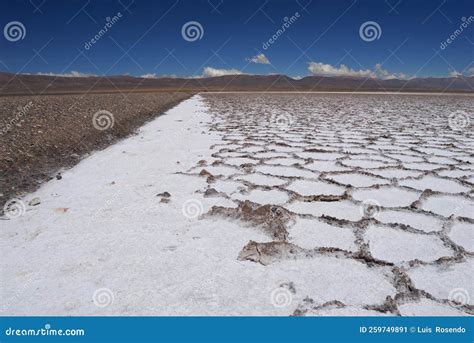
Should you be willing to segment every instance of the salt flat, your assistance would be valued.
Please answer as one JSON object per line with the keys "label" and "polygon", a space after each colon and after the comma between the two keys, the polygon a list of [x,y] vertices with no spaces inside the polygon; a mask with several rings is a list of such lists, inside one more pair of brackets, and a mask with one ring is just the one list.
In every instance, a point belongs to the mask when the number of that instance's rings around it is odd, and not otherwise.
{"label": "salt flat", "polygon": [[[472,159],[474,140],[470,127],[454,130],[448,123],[449,114],[458,110],[473,113],[472,97],[464,96],[345,94],[208,94],[194,96],[141,128],[137,134],[89,157],[70,170],[64,171],[62,180],[52,180],[21,200],[27,212],[0,221],[2,282],[0,314],[29,315],[467,315],[474,314],[473,262],[474,192]],[[37,206],[27,205],[34,197],[41,200]]]}

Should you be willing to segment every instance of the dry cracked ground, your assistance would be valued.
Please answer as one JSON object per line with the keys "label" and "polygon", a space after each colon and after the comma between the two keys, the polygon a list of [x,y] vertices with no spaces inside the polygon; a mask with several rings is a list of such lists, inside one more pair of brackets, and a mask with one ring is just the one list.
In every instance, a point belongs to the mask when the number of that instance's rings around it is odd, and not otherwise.
{"label": "dry cracked ground", "polygon": [[[272,296],[276,307],[295,296],[301,300],[291,315],[338,315],[343,314],[382,315],[474,315],[473,271],[474,261],[474,138],[470,124],[473,107],[472,96],[401,95],[221,94],[206,94],[204,101],[213,119],[208,129],[220,135],[221,142],[212,146],[212,159],[200,161],[185,173],[191,177],[207,178],[207,187],[195,190],[210,198],[225,198],[235,203],[234,207],[213,206],[201,219],[217,217],[247,225],[266,234],[268,240],[261,242],[249,240],[238,256],[238,260],[269,266],[279,265],[287,270],[288,278]],[[384,303],[367,303],[360,306],[347,305],[346,301],[357,303],[362,296],[350,293],[350,284],[345,295],[331,287],[331,278],[351,273],[353,282],[365,283],[365,292],[384,292]],[[296,273],[315,273],[317,282],[303,285],[294,283],[291,277]]]}

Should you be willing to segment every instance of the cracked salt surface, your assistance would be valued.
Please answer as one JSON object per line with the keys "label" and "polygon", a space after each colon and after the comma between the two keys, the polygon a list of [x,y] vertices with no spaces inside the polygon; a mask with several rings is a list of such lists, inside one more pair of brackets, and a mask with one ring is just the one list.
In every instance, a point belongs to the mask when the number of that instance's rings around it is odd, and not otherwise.
{"label": "cracked salt surface", "polygon": [[284,153],[268,152],[260,152],[252,155],[254,156],[252,157],[259,158],[285,158]]}
{"label": "cracked salt surface", "polygon": [[436,173],[440,176],[444,176],[453,178],[457,178],[471,175],[473,172],[470,170],[443,170]]}
{"label": "cracked salt surface", "polygon": [[361,201],[369,200],[373,200],[382,206],[387,207],[401,207],[408,206],[415,201],[419,199],[420,194],[417,192],[412,192],[402,189],[395,187],[384,187],[386,188],[372,189],[358,189],[354,191],[352,195],[354,199]]}
{"label": "cracked salt surface", "polygon": [[239,166],[245,164],[257,164],[258,162],[259,161],[254,159],[248,158],[230,158],[226,160],[226,162],[227,164]]}
{"label": "cracked salt surface", "polygon": [[260,172],[266,174],[277,176],[294,177],[300,177],[313,178],[318,177],[314,173],[308,170],[297,169],[292,167],[274,166],[267,166],[261,165],[263,166],[256,166],[255,170]]}
{"label": "cracked salt surface", "polygon": [[300,201],[289,204],[287,207],[290,211],[301,214],[309,214],[317,217],[325,215],[340,219],[352,221],[357,221],[362,219],[363,212],[361,211],[361,207],[349,201],[327,202],[323,201],[319,202],[298,202]]}
{"label": "cracked salt surface", "polygon": [[222,175],[225,176],[230,176],[235,174],[239,174],[239,170],[228,166],[208,166],[210,167],[202,168],[203,167],[197,169],[205,169],[213,175],[218,176]]}
{"label": "cracked salt surface", "polygon": [[262,205],[267,203],[275,205],[282,205],[288,201],[288,196],[285,192],[278,190],[267,190],[269,191],[261,190],[252,190],[248,193],[237,193],[231,196],[233,198],[242,201],[248,200]]}
{"label": "cracked salt surface", "polygon": [[[39,196],[42,204],[28,208],[24,217],[2,221],[2,284],[2,314],[61,315],[432,315],[474,314],[472,280],[473,171],[472,162],[472,134],[469,129],[452,131],[448,124],[449,113],[461,109],[472,114],[472,101],[470,96],[301,94],[207,94],[191,98],[141,128],[139,134],[94,154],[63,174],[63,179],[50,181],[24,201]],[[104,309],[93,306],[92,296],[95,289],[106,287],[114,293],[114,303]],[[273,291],[284,288],[289,297],[286,306],[274,307]],[[450,303],[450,293],[460,291],[470,295],[470,303]],[[167,202],[156,196],[166,191],[171,194]],[[61,214],[54,209],[68,207],[68,211]]]}
{"label": "cracked salt surface", "polygon": [[440,168],[445,167],[445,165],[439,164],[430,163],[418,162],[413,162],[411,163],[403,163],[404,167],[410,169],[425,171],[430,171],[435,170]]}
{"label": "cracked salt surface", "polygon": [[350,170],[349,168],[342,166],[337,165],[336,162],[330,161],[315,161],[304,166],[307,168],[313,171],[328,172],[333,172]]}
{"label": "cracked salt surface", "polygon": [[375,160],[368,160],[358,159],[360,160],[354,159],[348,159],[350,160],[345,160],[341,161],[341,165],[348,167],[354,167],[370,169],[391,166],[383,162]]}
{"label": "cracked salt surface", "polygon": [[[281,268],[297,275],[301,269],[309,276],[310,282],[299,285],[302,293],[313,299],[323,302],[330,301],[334,299],[338,299],[348,305],[358,305],[370,303],[377,303],[383,300],[385,295],[394,295],[395,291],[394,287],[383,276],[377,269],[372,269],[359,262],[329,257],[317,257],[311,260],[288,261],[282,262]],[[295,287],[298,289],[298,283]]]}
{"label": "cracked salt surface", "polygon": [[419,179],[409,179],[403,180],[399,182],[400,185],[410,187],[422,191],[426,189],[430,189],[434,191],[448,193],[458,193],[469,192],[472,188],[461,185],[459,182],[451,180],[428,175]]}
{"label": "cracked salt surface", "polygon": [[457,222],[452,225],[449,231],[448,235],[451,240],[455,243],[462,247],[467,251],[474,254],[474,224],[467,222]]}
{"label": "cracked salt surface", "polygon": [[318,309],[312,309],[304,312],[305,315],[310,316],[380,316],[385,314],[380,312],[372,310],[367,310],[363,308],[357,307],[346,306],[342,307],[337,307],[333,308],[329,306],[325,307]]}
{"label": "cracked salt surface", "polygon": [[440,218],[426,214],[422,213],[418,213],[405,210],[383,210],[376,214],[376,219],[383,223],[390,224],[397,224],[397,223],[405,225],[410,226],[415,229],[423,231],[429,233],[429,232],[438,231],[442,230],[443,222]]}
{"label": "cracked salt surface", "polygon": [[459,197],[447,195],[434,195],[426,199],[423,203],[422,208],[427,211],[432,211],[432,212],[443,216],[448,217],[452,215],[474,219],[474,200],[470,198],[463,197]]}
{"label": "cracked salt surface", "polygon": [[349,251],[357,251],[357,247],[355,243],[356,238],[352,230],[345,228],[341,228],[322,222],[312,219],[299,218],[289,231],[289,241],[294,244],[306,249],[309,249],[325,247],[334,247]]}
{"label": "cracked salt surface", "polygon": [[355,187],[370,187],[376,185],[390,184],[390,181],[385,179],[373,177],[358,173],[340,173],[342,174],[328,175],[325,178],[333,180],[341,184],[347,185],[351,185]]}
{"label": "cracked salt surface", "polygon": [[400,263],[405,261],[418,260],[429,262],[445,256],[452,256],[452,251],[443,245],[443,243],[439,237],[430,235],[423,235],[381,226],[371,225],[365,234],[365,238],[369,245],[372,256],[378,259],[396,263]]}
{"label": "cracked salt surface", "polygon": [[337,153],[323,152],[299,152],[301,153],[296,153],[296,155],[304,159],[311,158],[315,160],[333,160],[344,157],[345,155]]}
{"label": "cracked salt surface", "polygon": [[277,159],[273,159],[266,162],[268,164],[274,164],[279,165],[290,166],[296,164],[300,164],[305,161],[301,159],[289,158],[275,158]]}
{"label": "cracked salt surface", "polygon": [[387,169],[370,170],[370,173],[375,175],[378,176],[384,177],[388,179],[396,178],[397,179],[401,179],[409,177],[417,177],[422,175],[422,172],[412,170],[408,170],[395,168],[385,168]]}
{"label": "cracked salt surface", "polygon": [[[298,262],[306,267],[322,256],[360,261],[370,265],[397,289],[397,301],[390,290],[382,302],[358,302],[353,295],[346,300],[342,294],[331,295],[332,281],[327,284],[330,289],[313,292],[321,282],[302,284],[297,277],[285,276],[296,288],[294,296],[299,302],[294,315],[372,315],[395,314],[400,315],[474,313],[474,309],[466,305],[451,307],[445,298],[438,298],[421,286],[417,289],[411,284],[410,273],[431,266],[441,269],[448,265],[465,266],[471,232],[465,226],[472,225],[471,206],[473,190],[469,180],[473,173],[471,168],[472,136],[469,130],[453,132],[448,125],[449,109],[445,108],[447,98],[452,109],[465,108],[467,113],[472,106],[469,97],[457,96],[441,99],[431,96],[385,96],[371,95],[348,97],[342,95],[246,94],[206,94],[205,101],[218,122],[210,128],[226,139],[240,132],[242,138],[231,141],[243,145],[262,138],[258,152],[252,157],[264,160],[242,171],[245,175],[232,178],[258,185],[250,193],[258,191],[260,205],[248,203],[229,216],[248,222],[250,213],[263,215],[253,223],[258,228],[275,233],[274,241],[249,242],[241,251],[238,259],[252,263],[262,263],[266,269],[285,268]],[[452,289],[467,285],[453,279],[449,282]],[[282,104],[292,107],[291,114],[280,112]],[[462,224],[452,223],[452,215],[464,218]],[[436,280],[438,269],[426,273]],[[350,109],[351,116],[346,116],[340,105]],[[283,190],[291,191],[289,200],[283,196]],[[276,202],[284,204],[280,206],[260,206]],[[326,263],[336,268],[336,263],[329,259]],[[236,152],[245,152],[240,148],[234,148]],[[223,207],[215,213],[225,213]]]}
{"label": "cracked salt surface", "polygon": [[241,189],[245,189],[247,188],[240,183],[229,180],[218,180],[213,184],[213,188],[219,192],[228,193],[226,194],[231,194]]}
{"label": "cracked salt surface", "polygon": [[236,177],[236,180],[240,180],[249,182],[255,185],[268,186],[270,187],[275,186],[279,186],[283,185],[288,182],[287,180],[283,180],[280,178],[273,176],[266,175],[262,174],[252,173],[254,174],[248,174]]}
{"label": "cracked salt surface", "polygon": [[467,314],[461,311],[450,305],[446,304],[442,304],[428,299],[423,298],[416,302],[412,302],[404,304],[398,306],[399,311],[402,316],[466,316]]}
{"label": "cracked salt surface", "polygon": [[465,300],[468,305],[474,305],[474,300],[472,296],[474,289],[474,283],[472,271],[474,267],[473,258],[468,258],[461,263],[442,265],[424,265],[408,271],[408,274],[417,288],[422,289],[428,292],[433,296],[439,299],[450,300],[450,292],[458,290],[463,290],[467,296]]}
{"label": "cracked salt surface", "polygon": [[297,193],[303,196],[320,195],[341,195],[345,193],[345,188],[337,185],[325,183],[326,182],[318,181],[296,180],[291,183],[286,189]]}
{"label": "cracked salt surface", "polygon": [[422,156],[418,156],[405,154],[395,154],[389,153],[385,156],[391,157],[398,160],[402,162],[422,162],[424,161]]}

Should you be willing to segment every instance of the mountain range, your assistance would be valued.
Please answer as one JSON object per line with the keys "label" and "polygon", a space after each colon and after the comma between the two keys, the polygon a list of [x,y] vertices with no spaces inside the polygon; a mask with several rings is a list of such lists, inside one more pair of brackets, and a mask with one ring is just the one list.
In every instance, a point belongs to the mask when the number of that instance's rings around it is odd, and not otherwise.
{"label": "mountain range", "polygon": [[0,95],[15,94],[54,94],[91,92],[144,91],[207,91],[351,91],[432,92],[474,92],[474,76],[464,76],[437,78],[433,77],[423,78],[413,78],[408,80],[392,79],[383,80],[372,78],[309,76],[299,79],[294,79],[285,75],[232,75],[204,78],[182,78],[166,77],[154,79],[129,76],[92,76],[82,77],[22,74],[16,74],[0,72]]}

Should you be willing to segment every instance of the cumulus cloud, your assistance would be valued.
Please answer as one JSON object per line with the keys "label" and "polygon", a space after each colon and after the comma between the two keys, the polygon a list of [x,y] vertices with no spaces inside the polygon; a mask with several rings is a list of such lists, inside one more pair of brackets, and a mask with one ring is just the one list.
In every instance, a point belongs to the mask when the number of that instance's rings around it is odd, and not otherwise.
{"label": "cumulus cloud", "polygon": [[146,73],[148,74],[141,75],[140,78],[151,79],[156,79],[157,77],[156,73]]}
{"label": "cumulus cloud", "polygon": [[455,71],[457,70],[453,70],[449,72],[449,76],[452,77],[458,77],[463,76],[463,74],[459,72]]}
{"label": "cumulus cloud", "polygon": [[246,60],[252,63],[261,64],[270,64],[270,62],[266,56],[262,53],[259,54],[250,58],[247,58]]}
{"label": "cumulus cloud", "polygon": [[94,74],[90,74],[78,72],[76,71],[72,71],[68,73],[53,73],[51,72],[47,73],[39,72],[34,75],[38,75],[45,76],[66,77],[94,77],[99,75]]}
{"label": "cumulus cloud", "polygon": [[175,74],[162,74],[164,75],[160,75],[159,78],[188,78],[190,77],[183,76],[179,76]]}
{"label": "cumulus cloud", "polygon": [[181,77],[175,74],[164,74],[158,75],[155,73],[146,73],[148,74],[141,75],[140,78],[153,79],[172,78],[188,78],[190,77],[183,76]]}
{"label": "cumulus cloud", "polygon": [[385,69],[383,69],[381,64],[377,63],[374,68],[375,76],[378,78],[386,80],[393,79],[397,79],[404,80],[409,78],[410,77],[406,74],[402,72],[398,73],[393,73]]}
{"label": "cumulus cloud", "polygon": [[380,63],[377,63],[375,66],[375,72],[379,78],[384,79],[396,79],[397,77],[396,75],[392,73],[385,69],[383,69]]}
{"label": "cumulus cloud", "polygon": [[217,69],[210,67],[205,67],[203,71],[202,77],[215,77],[229,75],[238,75],[242,74],[242,72],[236,69]]}
{"label": "cumulus cloud", "polygon": [[341,64],[340,66],[333,66],[329,64],[325,64],[320,62],[309,62],[308,69],[312,75],[321,76],[340,76],[363,77],[374,77],[374,72],[368,69],[364,70],[355,70],[350,68],[345,65]]}
{"label": "cumulus cloud", "polygon": [[474,67],[470,67],[465,69],[461,72],[456,71],[458,70],[453,69],[449,69],[448,72],[448,76],[451,77],[470,77],[474,76]]}
{"label": "cumulus cloud", "polygon": [[320,62],[309,62],[308,69],[312,75],[321,76],[337,76],[358,77],[362,77],[377,78],[386,80],[391,79],[406,79],[409,77],[403,73],[393,73],[385,69],[383,69],[381,64],[379,63],[376,64],[373,69],[361,69],[357,70],[350,68],[343,64],[339,66],[334,66],[329,64],[325,64]]}

